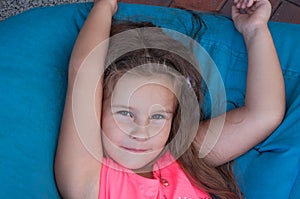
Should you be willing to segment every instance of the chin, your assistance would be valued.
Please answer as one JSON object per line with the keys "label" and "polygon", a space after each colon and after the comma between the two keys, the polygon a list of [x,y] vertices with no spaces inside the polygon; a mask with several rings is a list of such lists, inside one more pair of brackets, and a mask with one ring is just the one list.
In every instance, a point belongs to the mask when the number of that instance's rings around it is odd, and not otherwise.
{"label": "chin", "polygon": [[[152,163],[155,158],[156,157],[149,156],[151,157],[146,157],[149,155],[134,154],[132,155],[127,156],[127,158],[117,159],[113,159],[116,161],[121,165],[126,168],[131,170],[138,171],[143,170],[144,173],[144,170],[148,170],[145,172],[148,172],[152,170],[153,163],[152,165]],[[124,155],[123,157],[125,157]]]}
{"label": "chin", "polygon": [[142,169],[143,173],[146,169],[146,172],[152,171],[153,161],[154,163],[156,159],[161,152],[161,150],[157,150],[144,153],[134,153],[130,151],[125,150],[121,148],[109,145],[105,145],[104,149],[106,156],[113,160],[124,167],[128,169],[136,171],[141,171]]}
{"label": "chin", "polygon": [[155,162],[157,155],[158,157],[159,152],[155,152],[142,154],[136,154],[125,152],[124,151],[118,154],[115,154],[115,156],[111,158],[119,164],[128,169],[132,170],[137,173],[146,172],[152,172],[153,166],[153,162]]}

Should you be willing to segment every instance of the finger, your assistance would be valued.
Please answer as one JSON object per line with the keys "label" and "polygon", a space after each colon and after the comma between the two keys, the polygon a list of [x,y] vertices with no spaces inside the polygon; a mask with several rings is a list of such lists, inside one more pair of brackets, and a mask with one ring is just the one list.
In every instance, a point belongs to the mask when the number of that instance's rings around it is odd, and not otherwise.
{"label": "finger", "polygon": [[252,6],[254,2],[254,0],[248,0],[246,6],[248,8]]}
{"label": "finger", "polygon": [[253,9],[253,5],[252,7],[248,8],[245,9],[246,13],[250,15],[252,15],[255,11],[255,9]]}
{"label": "finger", "polygon": [[240,8],[245,9],[247,7],[249,0],[244,0],[242,3],[242,7]]}
{"label": "finger", "polygon": [[245,5],[245,1],[248,1],[246,0],[239,0],[238,2],[237,0],[236,7],[239,9],[243,9],[243,8]]}
{"label": "finger", "polygon": [[239,8],[241,0],[234,0],[234,4],[232,5],[234,5],[238,8]]}
{"label": "finger", "polygon": [[238,8],[243,9],[247,8],[248,4],[250,0],[240,0]]}

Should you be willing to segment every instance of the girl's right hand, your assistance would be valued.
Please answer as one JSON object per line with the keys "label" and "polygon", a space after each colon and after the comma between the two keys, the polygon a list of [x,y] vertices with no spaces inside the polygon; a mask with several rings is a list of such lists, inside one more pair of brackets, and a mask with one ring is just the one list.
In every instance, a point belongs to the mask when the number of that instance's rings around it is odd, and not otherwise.
{"label": "girl's right hand", "polygon": [[108,4],[110,6],[112,13],[112,15],[116,13],[117,9],[118,9],[117,0],[94,0],[94,6],[101,4]]}

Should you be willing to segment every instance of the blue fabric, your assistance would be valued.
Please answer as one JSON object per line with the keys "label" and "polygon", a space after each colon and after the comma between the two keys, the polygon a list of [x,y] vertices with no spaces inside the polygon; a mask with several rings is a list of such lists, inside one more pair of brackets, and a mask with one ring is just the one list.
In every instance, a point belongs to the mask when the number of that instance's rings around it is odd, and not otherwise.
{"label": "blue fabric", "polygon": [[[91,8],[92,3],[84,3],[34,9],[19,15],[0,22],[0,105],[1,109],[0,120],[0,161],[0,198],[59,198],[53,174],[53,163],[56,145],[64,103],[67,83],[67,72],[68,62],[73,44],[82,25]],[[287,98],[287,112],[283,122],[270,137],[241,157],[237,159],[235,169],[241,187],[246,197],[250,199],[259,198],[300,198],[299,162],[300,146],[299,142],[300,134],[300,90],[299,83],[300,69],[299,62],[296,57],[300,55],[300,26],[296,25],[273,22],[269,24],[279,56],[285,78]],[[202,14],[203,21],[206,25],[199,31],[202,36],[197,38],[200,43],[207,51],[220,71],[226,89],[228,110],[244,104],[245,82],[247,66],[247,54],[241,35],[234,29],[232,21],[226,17]],[[191,14],[183,10],[160,7],[140,5],[120,4],[116,19],[142,20],[151,21],[157,25],[176,30],[185,34],[192,35],[197,25],[193,23]],[[210,69],[210,65],[205,65],[206,71]]]}

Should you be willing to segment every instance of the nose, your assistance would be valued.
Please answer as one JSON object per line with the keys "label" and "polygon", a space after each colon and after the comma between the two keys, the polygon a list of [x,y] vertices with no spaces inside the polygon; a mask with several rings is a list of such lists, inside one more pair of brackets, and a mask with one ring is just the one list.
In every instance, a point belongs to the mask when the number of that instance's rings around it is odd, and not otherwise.
{"label": "nose", "polygon": [[147,141],[150,137],[150,133],[148,127],[148,125],[140,125],[136,124],[135,123],[134,128],[132,128],[128,136],[132,139],[134,139],[138,141]]}

